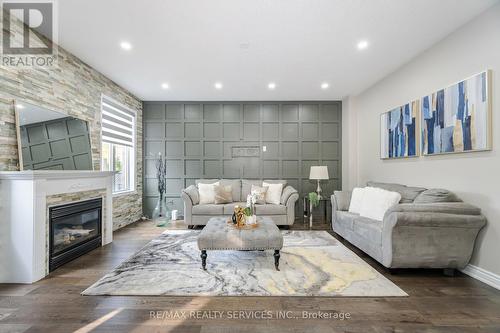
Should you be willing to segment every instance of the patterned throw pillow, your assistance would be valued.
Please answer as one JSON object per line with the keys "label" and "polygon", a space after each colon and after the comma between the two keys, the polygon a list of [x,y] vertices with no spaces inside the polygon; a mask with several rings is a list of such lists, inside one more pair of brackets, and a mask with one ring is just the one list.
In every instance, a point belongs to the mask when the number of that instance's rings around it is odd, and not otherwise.
{"label": "patterned throw pillow", "polygon": [[266,199],[265,201],[266,195],[266,191],[267,193],[268,187],[266,186],[262,186],[264,187],[253,185],[252,183],[251,188],[251,194],[257,194],[257,199],[256,204],[266,204]]}
{"label": "patterned throw pillow", "polygon": [[232,186],[230,185],[225,186],[221,185],[218,185],[214,187],[215,197],[215,204],[220,204],[231,203],[232,201]]}

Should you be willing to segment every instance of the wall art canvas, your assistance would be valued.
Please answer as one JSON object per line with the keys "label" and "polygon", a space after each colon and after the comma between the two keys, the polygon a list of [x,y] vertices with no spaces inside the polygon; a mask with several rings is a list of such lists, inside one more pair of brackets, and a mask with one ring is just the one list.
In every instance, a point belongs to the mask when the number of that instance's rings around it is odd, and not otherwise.
{"label": "wall art canvas", "polygon": [[394,109],[381,115],[381,135],[380,139],[381,145],[381,159],[409,157],[417,156],[418,152],[417,137],[417,124],[419,107],[420,101],[416,100]]}
{"label": "wall art canvas", "polygon": [[451,86],[421,98],[421,147],[424,155],[478,151],[491,149],[491,113],[489,73],[485,71]]}

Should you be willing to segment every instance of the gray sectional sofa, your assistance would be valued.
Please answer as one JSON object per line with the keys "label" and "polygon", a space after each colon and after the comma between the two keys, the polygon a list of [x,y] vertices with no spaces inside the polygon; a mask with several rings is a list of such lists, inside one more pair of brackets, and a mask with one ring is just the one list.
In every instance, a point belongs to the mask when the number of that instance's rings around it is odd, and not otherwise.
{"label": "gray sectional sofa", "polygon": [[348,212],[351,193],[344,191],[335,191],[331,197],[332,209],[332,227],[335,232],[354,245],[388,268],[431,268],[460,269],[466,266],[471,257],[477,235],[486,222],[479,208],[463,202],[451,192],[444,190],[419,188],[396,184],[368,182],[368,186],[381,188],[401,193],[400,203],[390,208],[385,214],[383,221],[377,221]]}
{"label": "gray sectional sofa", "polygon": [[[206,225],[209,219],[215,216],[228,216],[232,215],[235,205],[245,206],[247,196],[250,192],[252,184],[262,186],[262,180],[218,179],[200,179],[195,181],[195,184],[202,183],[213,183],[219,181],[221,185],[232,185],[232,196],[233,202],[225,204],[206,204],[200,205],[197,188],[194,184],[182,190],[181,197],[184,203],[184,219],[188,226],[201,225]],[[288,226],[293,224],[295,219],[295,203],[299,197],[298,192],[291,186],[287,186],[286,180],[263,180],[268,183],[283,183],[284,185],[279,205],[273,204],[264,204],[256,205],[256,214],[259,216],[270,216],[277,225],[284,225]]]}

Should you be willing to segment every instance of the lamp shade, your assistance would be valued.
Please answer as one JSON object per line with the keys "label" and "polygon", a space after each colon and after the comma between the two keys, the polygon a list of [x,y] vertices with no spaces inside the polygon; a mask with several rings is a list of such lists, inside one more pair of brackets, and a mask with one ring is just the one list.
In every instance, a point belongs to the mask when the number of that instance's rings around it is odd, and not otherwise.
{"label": "lamp shade", "polygon": [[327,166],[311,166],[310,169],[310,174],[309,179],[318,180],[324,180],[329,179],[328,168]]}

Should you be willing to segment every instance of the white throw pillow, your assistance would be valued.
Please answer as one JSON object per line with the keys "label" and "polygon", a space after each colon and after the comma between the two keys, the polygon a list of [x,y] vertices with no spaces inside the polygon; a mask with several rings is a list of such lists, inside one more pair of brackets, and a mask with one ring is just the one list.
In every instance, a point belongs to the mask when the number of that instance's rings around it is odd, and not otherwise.
{"label": "white throw pillow", "polygon": [[266,203],[274,204],[279,206],[283,188],[283,184],[279,183],[278,184],[270,183],[263,182],[263,187],[268,187],[268,190],[267,190],[265,199]]}
{"label": "white throw pillow", "polygon": [[360,214],[361,209],[363,201],[365,188],[361,188],[357,187],[353,189],[352,193],[349,207],[348,211],[352,213]]}
{"label": "white throw pillow", "polygon": [[363,203],[361,208],[360,215],[364,217],[370,218],[375,220],[382,221],[387,210],[392,206],[398,204],[401,199],[401,194],[396,192],[388,191],[383,189],[371,187],[366,187],[364,192]]}
{"label": "white throw pillow", "polygon": [[198,183],[199,200],[199,204],[214,204],[215,202],[215,186],[219,186],[219,182],[215,182],[217,183],[208,184]]}

